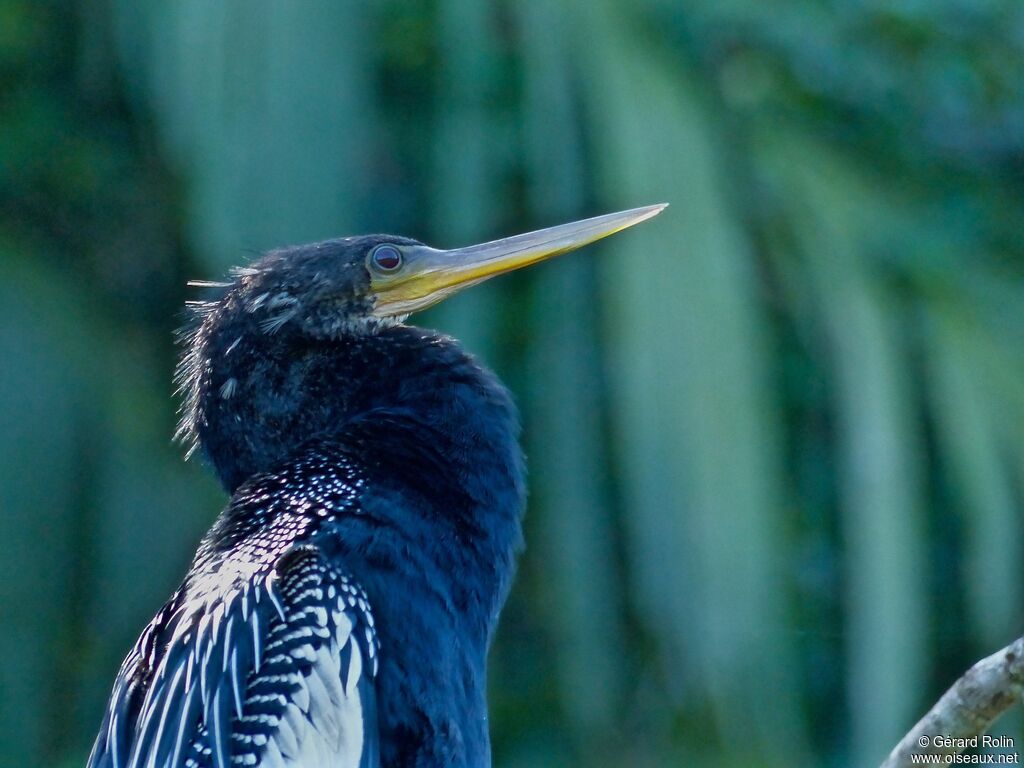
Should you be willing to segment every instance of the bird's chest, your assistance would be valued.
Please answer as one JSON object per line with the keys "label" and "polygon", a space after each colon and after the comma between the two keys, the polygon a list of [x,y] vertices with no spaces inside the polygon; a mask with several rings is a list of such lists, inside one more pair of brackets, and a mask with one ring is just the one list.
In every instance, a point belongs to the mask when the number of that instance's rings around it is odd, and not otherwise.
{"label": "bird's chest", "polygon": [[433,596],[422,594],[413,586],[388,601],[378,599],[374,607],[381,646],[381,663],[377,680],[382,766],[490,766],[490,756],[486,709],[485,648],[483,643],[468,636],[451,616],[434,610]]}
{"label": "bird's chest", "polygon": [[407,673],[403,671],[393,678],[383,663],[378,681],[378,701],[380,708],[381,764],[384,768],[415,766],[443,766],[483,768],[491,765],[484,696],[466,690],[460,681],[443,680],[440,676],[423,684],[409,685]]}

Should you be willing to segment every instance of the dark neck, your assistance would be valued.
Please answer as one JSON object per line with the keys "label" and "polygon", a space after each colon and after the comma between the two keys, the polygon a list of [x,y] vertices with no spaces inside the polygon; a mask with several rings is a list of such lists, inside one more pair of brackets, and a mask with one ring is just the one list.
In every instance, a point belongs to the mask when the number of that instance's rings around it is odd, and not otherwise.
{"label": "dark neck", "polygon": [[467,460],[473,439],[487,436],[501,443],[517,439],[516,413],[503,387],[491,373],[479,365],[451,338],[410,326],[393,326],[331,339],[316,339],[286,328],[276,334],[225,329],[206,340],[206,364],[199,390],[195,430],[201,447],[229,494],[251,475],[266,471],[293,453],[298,446],[315,437],[335,437],[385,411],[407,415],[422,423],[424,437],[431,431],[447,443],[453,460]]}

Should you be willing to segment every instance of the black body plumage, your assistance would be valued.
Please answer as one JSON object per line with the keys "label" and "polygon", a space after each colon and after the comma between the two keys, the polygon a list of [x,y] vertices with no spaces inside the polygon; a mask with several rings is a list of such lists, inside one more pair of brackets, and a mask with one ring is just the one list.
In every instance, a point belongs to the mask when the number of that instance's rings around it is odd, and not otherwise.
{"label": "black body plumage", "polygon": [[374,288],[366,257],[379,244],[417,245],[401,237],[350,238],[274,252],[234,274],[213,299],[196,305],[180,372],[185,401],[181,436],[202,449],[232,499],[202,543],[183,583],[145,631],[121,668],[89,764],[96,767],[159,766],[484,766],[490,763],[485,698],[485,655],[511,580],[521,536],[524,484],[516,412],[502,384],[451,339],[374,313]]}

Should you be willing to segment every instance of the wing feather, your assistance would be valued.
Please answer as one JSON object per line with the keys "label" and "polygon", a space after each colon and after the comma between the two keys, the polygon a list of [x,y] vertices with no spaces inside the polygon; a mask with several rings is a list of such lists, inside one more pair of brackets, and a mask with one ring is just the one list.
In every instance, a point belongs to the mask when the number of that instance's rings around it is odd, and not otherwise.
{"label": "wing feather", "polygon": [[378,765],[374,683],[375,669],[366,669],[363,660],[377,653],[369,609],[361,590],[330,565],[314,545],[292,547],[267,571],[202,600],[177,595],[154,619],[121,667],[102,726],[88,764],[90,768],[227,768],[238,763],[262,766],[303,766],[327,759],[332,765],[365,768]]}

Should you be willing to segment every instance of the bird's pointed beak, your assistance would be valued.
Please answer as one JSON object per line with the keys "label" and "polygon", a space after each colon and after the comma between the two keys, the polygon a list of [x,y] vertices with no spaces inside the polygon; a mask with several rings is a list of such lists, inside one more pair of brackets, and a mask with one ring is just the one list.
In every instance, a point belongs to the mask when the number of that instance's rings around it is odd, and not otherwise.
{"label": "bird's pointed beak", "polygon": [[382,317],[407,315],[433,305],[463,288],[493,277],[579,248],[639,223],[660,213],[668,204],[658,204],[604,215],[454,250],[438,250],[424,246],[397,246],[403,257],[401,267],[386,275],[374,267],[371,254],[368,258],[368,268],[371,274],[371,289],[375,297],[374,315]]}

